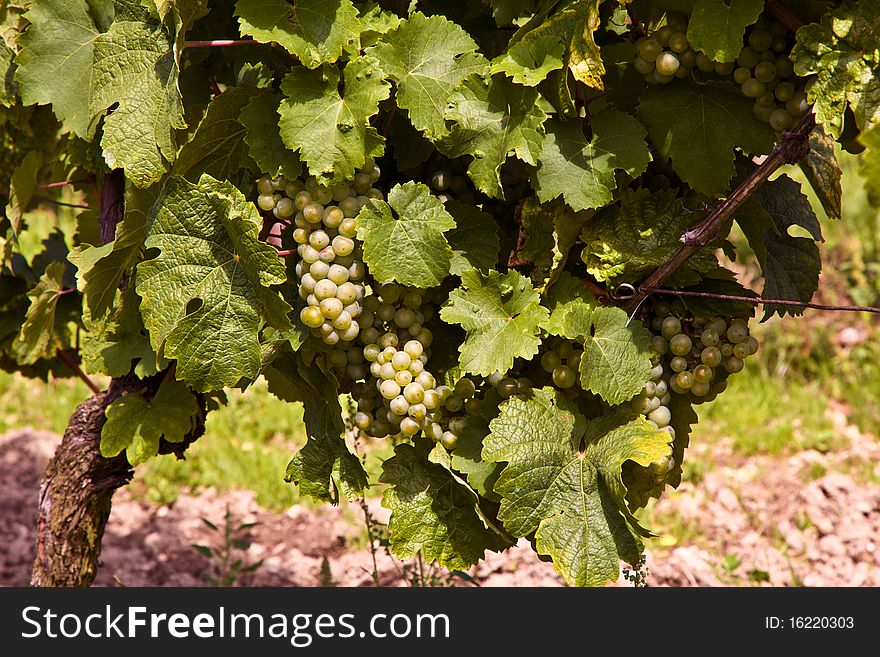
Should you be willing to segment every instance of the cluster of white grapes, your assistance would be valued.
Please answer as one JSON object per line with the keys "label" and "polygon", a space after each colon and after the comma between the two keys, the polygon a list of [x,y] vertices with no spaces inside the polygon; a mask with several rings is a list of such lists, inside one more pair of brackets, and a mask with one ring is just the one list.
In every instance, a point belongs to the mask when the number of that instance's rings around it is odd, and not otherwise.
{"label": "cluster of white grapes", "polygon": [[687,37],[688,21],[684,15],[669,13],[666,24],[637,42],[634,65],[650,84],[667,84],[677,77],[683,78],[699,72],[706,75],[715,74],[733,79],[740,87],[744,95],[755,100],[753,111],[757,118],[779,131],[791,128],[794,122],[806,114],[808,105],[803,89],[803,82],[796,78],[789,55],[794,37],[782,22],[765,18],[759,20],[747,31],[746,44],[735,62],[717,62],[704,53],[693,49]]}
{"label": "cluster of white grapes", "polygon": [[296,265],[299,295],[307,304],[300,312],[300,320],[327,345],[339,345],[338,351],[345,352],[354,344],[361,328],[359,320],[366,291],[365,286],[366,269],[362,257],[362,249],[356,238],[357,226],[356,217],[365,203],[372,199],[383,199],[383,193],[372,185],[380,178],[379,168],[369,160],[364,169],[358,172],[351,183],[340,183],[330,187],[320,185],[313,176],[305,180],[263,177],[257,183],[259,194],[257,204],[263,211],[271,211],[280,221],[291,221],[299,258]]}
{"label": "cluster of white grapes", "polygon": [[[673,418],[669,406],[673,394],[686,395],[691,402],[697,403],[711,400],[726,388],[729,375],[742,371],[745,359],[757,352],[759,345],[757,339],[750,335],[747,320],[741,317],[727,317],[691,315],[680,300],[669,302],[662,300],[655,305],[649,324],[654,334],[651,341],[653,356],[651,378],[645,385],[644,390],[631,401],[634,410],[645,417],[649,423],[669,433],[674,440],[676,434],[671,424]],[[676,465],[671,453],[646,468],[632,462],[624,471],[624,481],[630,490],[629,501],[634,506],[644,506],[652,491],[660,492],[668,476]]]}

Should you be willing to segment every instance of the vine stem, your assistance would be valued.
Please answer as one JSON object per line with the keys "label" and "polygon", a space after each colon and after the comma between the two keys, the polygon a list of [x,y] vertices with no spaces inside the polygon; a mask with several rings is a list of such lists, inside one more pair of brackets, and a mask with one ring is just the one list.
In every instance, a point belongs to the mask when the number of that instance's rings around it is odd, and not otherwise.
{"label": "vine stem", "polygon": [[766,299],[759,297],[751,297],[682,290],[676,290],[657,288],[649,288],[642,285],[639,290],[652,294],[664,294],[746,302],[758,305],[784,305],[802,308],[808,308],[831,311],[840,311],[863,312],[880,314],[880,308],[867,306],[828,305],[788,300]]}
{"label": "vine stem", "polygon": [[93,180],[67,180],[58,182],[42,184],[38,185],[39,188],[44,189],[51,189],[65,186],[70,185],[91,183]]}
{"label": "vine stem", "polygon": [[260,42],[250,39],[241,40],[225,39],[219,39],[217,40],[201,40],[185,41],[184,46],[186,48],[211,47],[222,47],[241,46],[259,44]]}
{"label": "vine stem", "polygon": [[792,130],[785,133],[782,139],[760,165],[725,199],[721,200],[703,221],[684,232],[680,238],[681,245],[671,257],[647,277],[637,289],[636,294],[628,300],[625,308],[632,313],[649,294],[646,290],[662,287],[663,283],[681,267],[689,258],[716,238],[720,228],[769,177],[783,165],[795,163],[804,157],[808,151],[808,141],[810,133],[816,125],[814,115],[809,111]]}
{"label": "vine stem", "polygon": [[296,253],[296,249],[292,249],[290,250],[279,250],[277,253],[279,257],[286,257]]}
{"label": "vine stem", "polygon": [[[59,206],[69,207],[83,209],[90,209],[89,206],[81,204],[70,203],[59,201],[50,197],[39,195],[34,195],[30,198],[33,201],[50,203]],[[0,191],[0,197],[9,198],[9,193],[4,191]]]}
{"label": "vine stem", "polygon": [[76,360],[71,357],[69,353],[63,350],[59,350],[57,354],[60,360],[80,378],[95,395],[101,394],[101,390],[98,387],[85,373],[80,367]]}

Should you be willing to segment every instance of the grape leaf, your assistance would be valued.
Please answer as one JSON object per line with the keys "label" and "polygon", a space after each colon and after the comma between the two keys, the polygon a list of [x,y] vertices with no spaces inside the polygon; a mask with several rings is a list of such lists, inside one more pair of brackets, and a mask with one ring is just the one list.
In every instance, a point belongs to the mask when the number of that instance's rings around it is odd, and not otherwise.
{"label": "grape leaf", "polygon": [[539,304],[539,296],[527,279],[514,269],[504,274],[492,271],[484,275],[472,269],[461,274],[462,286],[450,293],[449,302],[439,311],[442,320],[450,324],[460,324],[468,334],[459,348],[461,368],[466,372],[486,376],[497,370],[503,372],[510,370],[515,359],[519,357],[529,360],[538,352],[540,327],[548,316],[548,310]]}
{"label": "grape leaf", "polygon": [[834,219],[841,219],[842,196],[841,179],[842,173],[835,149],[836,143],[825,130],[823,126],[819,125],[809,134],[809,150],[806,156],[799,161],[799,165],[819,200],[828,217]]}
{"label": "grape leaf", "polygon": [[561,335],[584,342],[584,351],[579,368],[581,387],[595,393],[612,405],[623,403],[639,393],[650,376],[651,364],[650,335],[640,322],[631,321],[626,312],[618,308],[593,306],[576,303],[563,315]]}
{"label": "grape leaf", "polygon": [[536,191],[541,201],[548,201],[561,195],[567,204],[576,211],[601,207],[609,203],[617,186],[615,171],[622,170],[634,177],[645,170],[651,158],[645,138],[648,133],[637,120],[621,112],[605,109],[592,116],[590,122],[592,137],[588,141],[583,134],[581,120],[560,121],[554,120],[548,122],[547,135],[536,176]]}
{"label": "grape leaf", "polygon": [[596,304],[595,299],[582,282],[567,272],[563,271],[558,278],[546,291],[545,305],[549,311],[549,316],[543,327],[550,335],[565,335],[565,317],[573,307],[585,306],[587,314]]}
{"label": "grape leaf", "polygon": [[844,113],[848,103],[855,114],[857,124],[863,131],[880,121],[880,60],[876,47],[880,39],[880,6],[872,2],[854,2],[847,0],[835,12],[826,15],[821,22],[807,25],[796,31],[797,43],[791,53],[796,75],[804,77],[811,76],[806,85],[807,99],[812,103],[817,122],[823,123],[830,134],[836,138],[840,137],[844,121]]}
{"label": "grape leaf", "polygon": [[137,265],[137,292],[143,299],[141,310],[153,347],[158,353],[164,342],[164,356],[177,359],[176,376],[200,392],[236,385],[241,377],[254,378],[260,370],[259,332],[264,322],[281,330],[291,327],[287,315],[293,309],[268,287],[285,282],[284,266],[275,249],[257,239],[261,221],[258,211],[229,183],[221,183],[204,174],[196,185],[177,177],[169,178],[150,218],[145,248],[159,250],[159,255]]}
{"label": "grape leaf", "polygon": [[880,209],[880,124],[860,136],[860,140],[867,148],[862,157],[860,173],[865,185],[868,200],[872,207]]}
{"label": "grape leaf", "polygon": [[[813,240],[822,240],[821,229],[807,198],[800,191],[800,186],[785,175],[763,184],[742,207],[736,216],[738,222],[753,249],[762,269],[765,281],[763,293],[764,298],[803,301],[810,301],[818,286],[818,281],[821,264],[819,249]],[[775,313],[797,315],[802,314],[805,308],[793,306],[773,304],[765,304],[765,319]],[[788,230],[794,224],[806,229],[814,239],[790,236]]]}
{"label": "grape leaf", "polygon": [[123,395],[111,403],[105,410],[106,421],[101,431],[100,452],[105,458],[111,458],[125,451],[129,464],[135,466],[158,454],[160,438],[172,443],[181,442],[192,429],[195,417],[199,411],[199,406],[193,394],[181,382],[165,379],[151,401],[139,394],[131,393]]}
{"label": "grape leaf", "polygon": [[95,21],[95,10],[84,0],[43,0],[33,4],[25,16],[31,25],[19,40],[20,50],[16,58],[17,69],[15,77],[23,104],[51,104],[55,114],[63,123],[65,128],[88,140],[94,133],[97,118],[90,113],[90,100],[92,96],[94,44],[100,33]]}
{"label": "grape leaf", "polygon": [[285,145],[292,150],[300,150],[300,157],[307,165],[310,173],[324,182],[351,180],[356,170],[363,167],[366,157],[377,157],[384,152],[384,139],[369,123],[369,118],[378,112],[378,103],[389,96],[390,85],[384,81],[374,58],[361,57],[346,64],[343,76],[344,97],[340,95],[340,73],[336,67],[326,67],[312,71],[296,67],[287,75],[280,86],[285,95],[280,106],[280,134]]}
{"label": "grape leaf", "polygon": [[358,47],[350,46],[353,51],[357,52],[376,44],[384,34],[397,28],[402,19],[391,10],[383,9],[377,2],[360,2],[356,7],[361,25],[361,29]]}
{"label": "grape leaf", "polygon": [[541,290],[554,281],[566,263],[570,249],[576,242],[583,226],[593,215],[589,212],[575,213],[562,204],[551,205],[539,203],[537,197],[529,197],[523,202],[520,208],[521,231],[526,235],[517,255],[534,264],[531,276],[533,283]]}
{"label": "grape leaf", "polygon": [[84,295],[85,301],[93,320],[100,319],[112,309],[120,280],[125,273],[129,272],[137,260],[146,237],[146,216],[140,213],[127,213],[124,219],[117,227],[116,239],[102,246],[81,245],[72,251],[68,259],[77,266],[77,287]]}
{"label": "grape leaf", "polygon": [[497,502],[501,499],[492,489],[503,467],[497,463],[483,460],[482,455],[483,442],[489,431],[489,419],[482,416],[468,415],[468,422],[458,436],[457,444],[451,456],[451,464],[454,469],[465,476],[469,485],[483,498]]}
{"label": "grape leaf", "polygon": [[491,432],[484,441],[483,456],[485,460],[508,463],[493,487],[502,497],[499,518],[510,533],[521,538],[535,532],[535,551],[552,558],[556,571],[571,585],[602,585],[619,577],[619,558],[635,565],[644,547],[639,537],[650,535],[627,510],[624,500],[625,490],[621,478],[621,468],[625,461],[632,460],[644,466],[668,453],[669,435],[622,411],[587,422],[572,402],[561,393],[550,388],[535,390],[530,398],[515,396],[502,404],[500,415],[490,423]]}
{"label": "grape leaf", "polygon": [[443,206],[454,218],[456,226],[444,234],[452,250],[449,272],[454,275],[461,275],[472,267],[486,273],[497,265],[499,249],[498,225],[491,215],[472,205],[465,205],[451,199]]}
{"label": "grape leaf", "polygon": [[449,97],[445,116],[452,124],[450,131],[438,145],[450,158],[471,154],[474,158],[468,167],[468,173],[478,188],[489,196],[503,197],[500,178],[500,169],[510,153],[531,165],[535,165],[544,141],[543,123],[547,116],[538,104],[539,95],[535,90],[512,83],[509,79],[497,75],[487,79],[474,75],[464,80]]}
{"label": "grape leaf", "polygon": [[600,90],[604,88],[603,77],[605,71],[600,51],[594,39],[594,32],[599,28],[601,20],[599,8],[603,0],[562,0],[545,19],[543,13],[539,13],[516,33],[513,41],[527,43],[550,35],[565,44],[565,62],[574,79],[592,88]]}
{"label": "grape leaf", "polygon": [[402,284],[420,287],[433,287],[439,285],[450,271],[453,252],[443,233],[455,227],[455,220],[445,209],[441,201],[431,194],[428,187],[420,183],[408,182],[394,186],[388,194],[388,202],[374,199],[364,206],[358,216],[358,237],[363,243],[364,259],[373,277],[379,282],[397,281]]}
{"label": "grape leaf", "polygon": [[293,0],[293,4],[285,0],[237,0],[234,14],[239,17],[241,34],[253,36],[257,41],[278,43],[299,59],[307,68],[314,69],[325,63],[333,63],[339,58],[345,46],[358,38],[361,27],[357,11],[350,0]]}
{"label": "grape leaf", "polygon": [[441,16],[426,17],[419,12],[414,12],[393,31],[388,33],[378,45],[366,51],[378,58],[382,69],[397,85],[396,100],[399,107],[408,111],[410,119],[415,127],[433,140],[448,133],[444,118],[447,102],[457,84],[471,73],[485,72],[489,64],[482,55],[476,53],[477,45],[461,27]]}
{"label": "grape leaf", "polygon": [[96,116],[112,105],[119,104],[105,120],[101,143],[107,165],[111,168],[124,168],[128,179],[143,188],[162,178],[166,169],[165,162],[173,163],[177,150],[175,130],[187,128],[183,114],[183,103],[177,84],[178,69],[172,42],[161,29],[154,29],[143,23],[115,22],[109,30],[94,38],[94,65],[91,83],[93,91],[89,104],[89,116]]}
{"label": "grape leaf", "polygon": [[488,0],[489,5],[492,7],[492,14],[498,26],[513,24],[515,19],[524,16],[528,16],[532,14],[535,0]]}
{"label": "grape leaf", "polygon": [[35,363],[41,358],[53,356],[57,345],[55,325],[57,305],[64,289],[63,278],[67,264],[63,262],[52,262],[47,266],[38,283],[27,295],[31,300],[25,319],[13,348],[18,362],[25,365]]}
{"label": "grape leaf", "polygon": [[42,154],[36,151],[30,151],[23,159],[19,165],[15,167],[11,178],[9,190],[9,202],[6,208],[5,213],[10,222],[13,233],[17,236],[21,231],[21,224],[22,216],[37,189],[38,183],[37,177],[43,161]]}
{"label": "grape leaf", "polygon": [[13,60],[15,52],[0,39],[0,105],[9,108],[15,103],[16,91],[17,91],[14,79],[15,67]]}
{"label": "grape leaf", "polygon": [[562,57],[565,49],[556,36],[549,34],[529,40],[517,43],[493,60],[490,71],[492,74],[503,73],[512,78],[514,82],[523,85],[533,87],[545,79],[549,72],[563,67]]}
{"label": "grape leaf", "polygon": [[[247,139],[248,131],[239,119],[241,111],[260,91],[248,86],[228,87],[224,92],[212,99],[192,138],[182,146],[170,174],[184,177],[191,181],[196,181],[202,173],[206,173],[219,180],[227,179],[239,170],[242,156],[243,139]],[[273,124],[277,126],[276,115],[270,115]]]}
{"label": "grape leaf", "polygon": [[252,98],[239,114],[239,121],[245,129],[244,140],[248,147],[248,152],[263,172],[273,177],[283,175],[291,179],[299,177],[302,169],[297,153],[289,149],[285,146],[280,134],[278,111],[282,98],[279,94],[265,93]]}
{"label": "grape leaf", "polygon": [[757,120],[752,113],[753,101],[742,94],[733,84],[712,82],[701,86],[681,79],[662,87],[650,87],[643,95],[638,110],[639,117],[648,130],[650,138],[664,157],[672,158],[675,172],[697,191],[711,195],[724,195],[735,172],[734,160],[737,147],[750,154],[768,153],[773,146],[775,137],[769,125]]}
{"label": "grape leaf", "polygon": [[[676,190],[667,190],[655,193],[643,188],[638,190],[624,190],[619,206],[605,208],[583,227],[580,238],[584,245],[581,256],[588,273],[598,281],[616,285],[622,282],[634,283],[667,261],[680,245],[679,237],[685,230],[698,223],[706,214],[701,210],[693,211],[686,207],[681,199],[676,199]],[[689,285],[699,282],[700,274],[718,266],[714,251],[718,245],[716,241],[696,253],[667,281],[671,285]]]}
{"label": "grape leaf", "polygon": [[746,27],[756,22],[764,8],[764,0],[699,0],[695,5],[688,24],[687,36],[694,51],[701,51],[713,60],[721,62],[732,62],[737,58],[743,47],[743,38]]}
{"label": "grape leaf", "polygon": [[382,499],[382,505],[392,511],[388,527],[392,554],[404,560],[419,554],[429,563],[435,561],[447,569],[465,569],[483,559],[486,550],[498,549],[498,537],[492,530],[487,528],[476,511],[474,494],[455,479],[449,471],[440,465],[428,461],[429,441],[422,439],[412,445],[400,444],[395,447],[394,456],[384,462],[380,483],[390,484]]}

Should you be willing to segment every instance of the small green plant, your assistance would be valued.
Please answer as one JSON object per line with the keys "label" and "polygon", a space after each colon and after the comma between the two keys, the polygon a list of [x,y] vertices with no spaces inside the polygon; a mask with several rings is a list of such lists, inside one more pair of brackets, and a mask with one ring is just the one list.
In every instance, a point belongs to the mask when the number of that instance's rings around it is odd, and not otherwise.
{"label": "small green plant", "polygon": [[726,579],[732,579],[736,570],[738,569],[742,562],[740,558],[734,553],[728,553],[721,562],[721,567]]}
{"label": "small green plant", "polygon": [[201,576],[209,585],[217,587],[226,587],[235,585],[241,575],[255,572],[262,564],[262,560],[246,564],[243,558],[236,558],[235,553],[239,551],[243,552],[249,549],[251,542],[247,536],[247,531],[259,523],[237,523],[227,503],[222,529],[206,518],[202,518],[203,523],[212,531],[220,535],[219,546],[210,546],[198,544],[192,544],[193,549],[212,561],[210,571],[203,572]]}

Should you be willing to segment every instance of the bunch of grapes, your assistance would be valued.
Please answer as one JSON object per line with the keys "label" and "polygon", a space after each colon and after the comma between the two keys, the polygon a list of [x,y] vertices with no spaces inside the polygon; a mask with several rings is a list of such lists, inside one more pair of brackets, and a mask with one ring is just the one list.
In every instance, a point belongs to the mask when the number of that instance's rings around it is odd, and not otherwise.
{"label": "bunch of grapes", "polygon": [[298,259],[295,270],[298,280],[298,294],[307,304],[300,313],[300,320],[327,345],[339,345],[339,350],[346,353],[361,332],[358,320],[362,311],[361,303],[364,298],[366,269],[362,257],[362,248],[356,237],[357,228],[356,215],[370,198],[383,199],[382,191],[372,186],[380,177],[380,170],[371,160],[355,177],[352,183],[340,183],[331,187],[321,186],[313,176],[305,180],[263,177],[257,183],[259,194],[257,205],[264,211],[270,212],[282,222],[293,221],[293,238],[297,244]]}
{"label": "bunch of grapes", "polygon": [[442,165],[435,163],[428,177],[428,185],[433,191],[441,202],[445,203],[452,198],[463,204],[472,205],[476,203],[476,193],[469,178],[466,174],[467,162],[464,156],[450,160],[444,161]]}
{"label": "bunch of grapes", "polygon": [[667,84],[676,77],[683,78],[693,75],[731,77],[740,87],[744,95],[755,100],[753,111],[756,117],[778,132],[791,128],[795,121],[806,114],[808,105],[803,88],[805,83],[796,77],[789,53],[794,42],[794,36],[783,23],[772,19],[762,18],[749,28],[745,37],[745,45],[735,62],[716,62],[704,53],[693,49],[687,37],[687,20],[683,15],[669,14],[665,25],[637,42],[634,65],[650,84]]}

